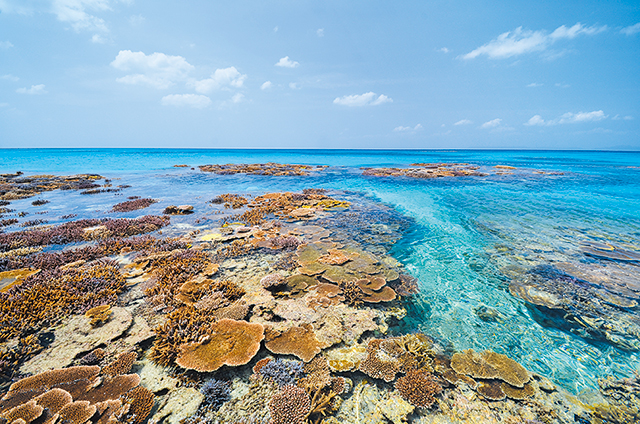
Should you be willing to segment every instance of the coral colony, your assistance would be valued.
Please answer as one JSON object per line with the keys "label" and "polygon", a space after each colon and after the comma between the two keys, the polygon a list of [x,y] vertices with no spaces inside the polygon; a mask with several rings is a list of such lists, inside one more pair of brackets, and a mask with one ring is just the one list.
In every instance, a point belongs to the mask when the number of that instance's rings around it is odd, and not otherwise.
{"label": "coral colony", "polygon": [[[0,176],[1,214],[11,217],[0,220],[0,422],[10,424],[101,423],[256,423],[287,424],[484,422],[537,423],[628,423],[640,421],[640,377],[601,380],[601,397],[591,403],[573,397],[544,376],[528,370],[509,357],[492,351],[451,351],[428,332],[402,331],[402,321],[419,284],[388,251],[411,223],[391,211],[372,210],[349,200],[345,193],[317,189],[249,195],[240,193],[220,194],[205,204],[218,217],[215,224],[196,231],[172,231],[172,219],[195,219],[203,213],[190,205],[158,205],[163,214],[114,219],[114,213],[128,213],[147,208],[162,200],[134,196],[113,206],[106,216],[73,220],[75,214],[57,218],[63,222],[53,225],[41,219],[21,221],[11,202],[55,190],[73,190],[95,195],[123,190],[98,175],[28,176],[19,173]],[[535,268],[509,285],[512,293],[532,304],[558,309],[575,316],[588,316],[598,299],[576,290],[576,282],[588,277],[589,270],[566,263],[553,268]],[[362,174],[375,177],[447,178],[463,176],[476,178],[521,172],[506,165],[483,171],[473,164],[414,164],[406,168],[366,168]],[[223,176],[241,174],[302,177],[326,171],[324,166],[269,164],[200,165],[201,172]],[[638,337],[587,319],[588,337],[602,337],[624,349],[639,350]],[[584,244],[584,254],[636,260],[628,250]],[[638,304],[612,295],[596,306],[615,316]],[[56,202],[38,198],[30,204],[41,209]],[[384,236],[371,231],[371,222],[386,226]],[[619,284],[620,279],[603,279],[603,284]],[[485,319],[496,319],[489,309],[484,311]]]}

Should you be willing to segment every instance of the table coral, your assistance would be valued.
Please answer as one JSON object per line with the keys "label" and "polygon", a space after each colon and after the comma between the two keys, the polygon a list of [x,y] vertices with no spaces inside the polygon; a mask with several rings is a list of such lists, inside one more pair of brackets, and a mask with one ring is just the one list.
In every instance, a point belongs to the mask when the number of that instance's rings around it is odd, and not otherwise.
{"label": "table coral", "polygon": [[180,346],[181,352],[175,362],[181,367],[202,372],[208,372],[216,370],[223,365],[236,366],[248,363],[257,352],[264,337],[264,327],[260,324],[250,323],[243,321],[237,321],[229,319],[223,319],[211,325],[209,334],[200,342],[184,344]]}
{"label": "table coral", "polygon": [[515,361],[504,355],[489,351],[477,353],[470,349],[466,351],[455,353],[451,360],[451,366],[457,373],[469,375],[474,378],[491,379],[499,379],[519,388],[523,388],[525,383],[529,381],[531,377],[528,371]]}
{"label": "table coral", "polygon": [[303,324],[298,327],[291,327],[286,331],[270,339],[265,343],[265,347],[271,352],[281,354],[294,355],[301,359],[305,362],[309,362],[315,355],[321,351],[322,345],[316,337],[311,324]]}
{"label": "table coral", "polygon": [[153,409],[155,396],[151,391],[142,386],[138,386],[120,396],[123,403],[125,413],[119,416],[118,418],[120,422],[135,424],[141,424],[145,421]]}

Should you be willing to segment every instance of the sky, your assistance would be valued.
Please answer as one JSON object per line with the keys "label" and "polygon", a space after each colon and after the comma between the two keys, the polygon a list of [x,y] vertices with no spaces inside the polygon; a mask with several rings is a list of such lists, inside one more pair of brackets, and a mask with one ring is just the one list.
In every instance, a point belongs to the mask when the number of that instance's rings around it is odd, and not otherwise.
{"label": "sky", "polygon": [[288,0],[236,1],[190,0],[0,0],[0,148],[35,147],[287,148],[422,149],[595,149],[640,150],[640,1],[466,1]]}

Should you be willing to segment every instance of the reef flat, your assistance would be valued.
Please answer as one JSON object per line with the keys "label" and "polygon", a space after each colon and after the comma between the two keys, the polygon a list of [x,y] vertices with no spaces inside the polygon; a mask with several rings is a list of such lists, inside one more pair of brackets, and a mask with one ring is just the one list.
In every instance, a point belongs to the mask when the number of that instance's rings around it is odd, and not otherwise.
{"label": "reef flat", "polygon": [[[0,237],[0,421],[10,423],[261,423],[284,424],[297,423],[630,423],[640,419],[640,375],[602,377],[596,390],[577,395],[556,382],[554,376],[531,368],[500,347],[456,349],[439,329],[412,325],[424,303],[422,283],[412,264],[403,263],[401,254],[418,227],[414,218],[360,192],[318,187],[316,177],[327,186],[334,169],[324,166],[259,163],[248,165],[177,166],[172,178],[192,178],[205,185],[213,173],[218,193],[207,197],[187,193],[178,207],[159,192],[147,193],[129,182],[113,187],[112,181],[95,174],[70,177],[14,174],[2,175],[3,225]],[[488,247],[486,266],[498,267],[508,283],[502,289],[548,325],[593,343],[605,343],[626,353],[639,351],[637,254],[632,243],[580,241],[559,256],[541,244]],[[464,184],[489,178],[559,178],[564,172],[517,169],[503,164],[489,168],[463,163],[419,163],[406,167],[360,169],[361,177],[411,177],[421,180],[454,178]],[[105,198],[101,213],[79,217],[60,207],[76,191]],[[239,178],[275,178],[279,187],[297,185],[300,189],[262,190],[237,190]],[[507,322],[505,312],[488,305],[473,310],[481,323]],[[49,221],[24,218],[28,214],[48,211],[64,212]],[[60,196],[28,203],[26,199],[57,190]],[[504,230],[497,225],[486,232]]]}

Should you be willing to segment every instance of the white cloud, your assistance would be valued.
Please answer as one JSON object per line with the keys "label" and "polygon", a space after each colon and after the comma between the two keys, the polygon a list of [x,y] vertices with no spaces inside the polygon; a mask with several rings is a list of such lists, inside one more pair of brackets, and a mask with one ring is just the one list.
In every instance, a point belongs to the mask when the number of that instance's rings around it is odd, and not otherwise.
{"label": "white cloud", "polygon": [[495,128],[501,125],[502,119],[498,118],[491,120],[482,124],[481,127],[481,128],[486,129],[491,128]]}
{"label": "white cloud", "polygon": [[301,88],[299,84],[297,83],[292,82],[290,83],[289,84],[290,89],[296,90],[294,89],[299,89]]}
{"label": "white cloud", "polygon": [[620,30],[621,33],[630,36],[640,32],[640,22],[634,25],[628,26]]}
{"label": "white cloud", "polygon": [[38,85],[32,85],[31,88],[20,88],[16,90],[16,93],[23,94],[36,95],[45,94],[48,92],[45,90],[45,86],[44,84],[40,84]]}
{"label": "white cloud", "polygon": [[529,84],[525,87],[540,87],[544,85],[541,83],[536,83],[534,82]]}
{"label": "white cloud", "polygon": [[321,28],[316,31],[318,37],[323,37],[324,35],[324,28]]}
{"label": "white cloud", "polygon": [[8,74],[0,76],[0,79],[7,80],[15,82],[19,81],[19,78],[14,76],[10,74]]}
{"label": "white cloud", "polygon": [[166,106],[185,107],[190,107],[200,109],[208,107],[212,103],[209,97],[203,95],[189,94],[175,94],[173,95],[168,95],[163,97],[161,101],[162,105]]}
{"label": "white cloud", "polygon": [[278,26],[275,26],[273,30],[275,34],[275,32],[278,32],[278,28],[279,30]]}
{"label": "white cloud", "polygon": [[242,87],[244,82],[247,78],[247,74],[241,74],[234,66],[222,69],[216,69],[210,78],[198,81],[194,80],[189,82],[188,85],[194,88],[197,92],[206,94],[214,90],[222,89],[231,87],[238,88]]}
{"label": "white cloud", "polygon": [[127,75],[116,80],[121,83],[130,84],[146,84],[159,89],[164,89],[169,87],[177,81],[184,80],[189,72],[195,68],[180,56],[171,56],[156,52],[148,56],[142,52],[133,52],[129,50],[122,50],[111,64],[114,68],[124,71],[134,71],[135,73]]}
{"label": "white cloud", "polygon": [[535,115],[527,121],[524,125],[529,126],[537,126],[544,125],[545,123],[544,119],[539,115]]}
{"label": "white cloud", "polygon": [[392,99],[384,95],[377,96],[375,92],[370,92],[360,95],[350,95],[341,97],[334,99],[333,103],[346,106],[354,107],[358,106],[377,105],[393,101]]}
{"label": "white cloud", "polygon": [[412,132],[418,131],[423,129],[423,127],[421,124],[417,124],[415,127],[403,126],[399,126],[393,129],[397,132],[401,132],[414,131]]}
{"label": "white cloud", "polygon": [[98,11],[102,11],[111,10],[108,0],[53,0],[52,7],[53,14],[56,14],[58,20],[62,22],[69,23],[74,30],[78,32],[82,30],[97,31],[105,33],[109,31],[104,20],[93,15],[87,12],[94,13]]}
{"label": "white cloud", "polygon": [[14,47],[14,46],[11,42],[7,41],[0,41],[0,49],[8,49]]}
{"label": "white cloud", "polygon": [[299,66],[299,63],[296,61],[291,61],[288,56],[286,56],[282,58],[274,65],[279,67],[294,68]]}
{"label": "white cloud", "polygon": [[473,59],[482,55],[485,55],[492,59],[500,59],[538,51],[542,51],[546,49],[552,44],[561,39],[572,39],[580,35],[593,35],[606,30],[607,26],[595,27],[597,26],[585,27],[580,22],[568,28],[563,25],[559,27],[550,34],[542,30],[537,31],[523,30],[521,26],[512,31],[506,32],[500,35],[495,39],[484,45],[462,56],[463,59]]}
{"label": "white cloud", "polygon": [[579,123],[586,122],[599,121],[608,118],[601,109],[597,111],[587,112],[581,112],[575,113],[568,112],[562,115],[557,121],[558,124],[571,123]]}
{"label": "white cloud", "polygon": [[458,126],[461,125],[468,125],[474,123],[470,120],[466,119],[461,119],[463,120],[458,121],[452,125]]}
{"label": "white cloud", "polygon": [[263,83],[260,88],[262,89],[260,90],[266,90],[272,87],[273,83],[272,85],[271,81],[267,81]]}
{"label": "white cloud", "polygon": [[557,87],[564,88],[569,88],[570,86],[569,84],[563,83],[555,83],[556,88]]}
{"label": "white cloud", "polygon": [[[601,110],[596,111],[572,113],[568,112],[553,120],[546,121],[539,115],[535,115],[527,121],[524,125],[529,126],[547,126],[563,124],[594,122],[600,121],[609,117]],[[616,117],[612,118],[616,120]]]}
{"label": "white cloud", "polygon": [[239,103],[243,101],[245,97],[242,93],[238,93],[234,95],[231,100],[232,100],[233,103]]}
{"label": "white cloud", "polygon": [[447,47],[443,47],[437,50],[437,51],[445,53],[445,54],[450,52],[450,51]]}

